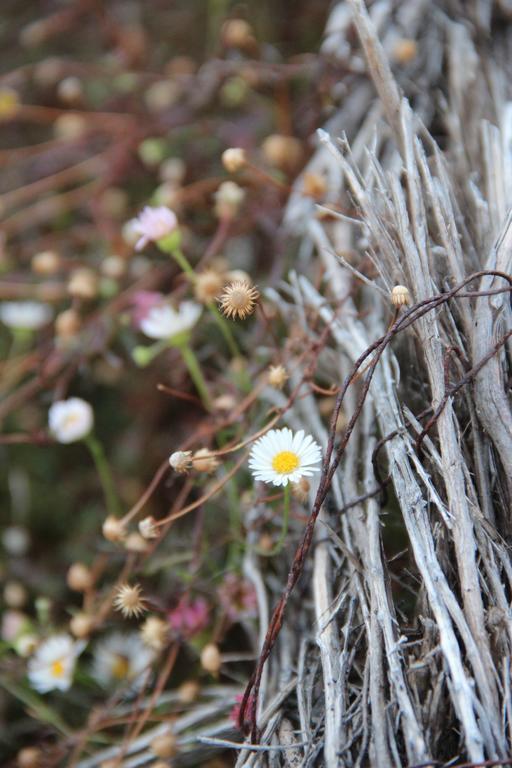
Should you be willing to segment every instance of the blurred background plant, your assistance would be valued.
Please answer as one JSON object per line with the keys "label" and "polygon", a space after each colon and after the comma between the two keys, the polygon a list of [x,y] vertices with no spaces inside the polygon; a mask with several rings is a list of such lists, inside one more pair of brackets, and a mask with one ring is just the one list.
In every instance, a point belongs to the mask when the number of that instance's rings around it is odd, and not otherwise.
{"label": "blurred background plant", "polygon": [[[308,138],[330,109],[327,85],[335,70],[317,52],[330,2],[236,2],[94,1],[6,3],[1,9],[0,148],[0,242],[1,496],[3,602],[0,711],[2,760],[25,766],[74,764],[111,743],[128,752],[143,732],[158,729],[142,740],[150,760],[166,760],[177,753],[173,720],[195,711],[185,729],[230,714],[257,648],[256,593],[241,573],[245,544],[241,509],[253,502],[254,486],[239,460],[209,458],[209,451],[244,441],[268,422],[267,407],[255,395],[266,382],[268,366],[284,362],[284,328],[253,286],[273,284],[294,259],[295,244],[283,238],[279,225],[290,185],[310,152]],[[162,234],[141,241],[135,219],[146,205],[173,210],[179,238],[164,244]],[[271,551],[279,537],[280,521],[270,498],[255,526],[260,545]],[[198,307],[193,322],[158,335],[158,323],[172,321],[170,298],[176,311],[185,301]],[[171,452],[198,449],[189,473],[178,474],[167,463]],[[188,505],[197,508],[192,517],[160,523]],[[187,764],[207,764],[207,748]],[[281,368],[278,386],[283,388],[288,374]],[[311,196],[322,197],[320,179]],[[123,522],[119,519],[136,505],[134,514]]]}

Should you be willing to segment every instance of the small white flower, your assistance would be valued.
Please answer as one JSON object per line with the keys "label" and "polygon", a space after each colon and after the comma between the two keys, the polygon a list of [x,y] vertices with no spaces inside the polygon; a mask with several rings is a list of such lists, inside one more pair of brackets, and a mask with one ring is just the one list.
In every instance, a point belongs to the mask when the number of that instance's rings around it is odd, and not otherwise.
{"label": "small white flower", "polygon": [[97,643],[95,650],[92,671],[93,677],[103,686],[128,683],[132,689],[137,689],[142,686],[147,676],[147,671],[155,657],[155,652],[144,644],[139,634],[135,632],[125,634],[116,632]]}
{"label": "small white flower", "polygon": [[90,404],[80,398],[72,397],[67,400],[59,401],[52,404],[49,410],[49,427],[58,442],[66,444],[80,440],[86,436],[91,432],[94,420],[94,416],[92,408]]}
{"label": "small white flower", "polygon": [[150,241],[156,242],[170,234],[177,228],[178,224],[177,218],[173,211],[164,206],[154,207],[146,206],[132,224],[132,230],[139,238],[135,247],[137,251],[142,250]]}
{"label": "small white flower", "polygon": [[177,311],[169,304],[162,304],[152,307],[144,318],[140,322],[140,329],[146,336],[152,339],[167,339],[190,330],[197,322],[201,314],[202,308],[200,305],[190,301],[184,301],[180,305]]}
{"label": "small white flower", "polygon": [[321,460],[321,449],[311,436],[301,430],[294,434],[290,429],[285,428],[278,430],[271,430],[255,442],[250,454],[249,465],[255,479],[278,486],[299,482],[301,477],[310,476],[319,470],[318,464]]}
{"label": "small white flower", "polygon": [[7,327],[15,329],[36,330],[44,326],[52,319],[53,313],[49,305],[39,302],[25,301],[27,302],[4,302],[0,304],[0,319]]}
{"label": "small white flower", "polygon": [[71,687],[74,670],[77,658],[85,646],[85,642],[75,642],[68,634],[61,634],[49,638],[40,645],[28,663],[28,678],[30,686],[42,694],[55,689],[66,691]]}

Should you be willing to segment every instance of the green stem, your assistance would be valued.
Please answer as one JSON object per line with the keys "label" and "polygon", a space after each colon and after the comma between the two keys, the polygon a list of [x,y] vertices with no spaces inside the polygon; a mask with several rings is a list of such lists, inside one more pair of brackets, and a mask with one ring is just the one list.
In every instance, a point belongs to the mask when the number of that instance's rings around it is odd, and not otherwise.
{"label": "green stem", "polygon": [[205,407],[207,410],[211,410],[211,402],[207,386],[198,361],[194,352],[188,344],[182,344],[179,348],[190,375]]}
{"label": "green stem", "polygon": [[194,280],[195,278],[195,273],[193,268],[188,260],[179,247],[177,247],[172,250],[170,254],[175,260],[182,270],[184,272]]}
{"label": "green stem", "polygon": [[224,337],[231,352],[234,357],[240,357],[240,351],[228,324],[218,309],[213,302],[208,302],[207,306],[219,328]]}
{"label": "green stem", "polygon": [[262,556],[271,557],[277,554],[282,550],[288,530],[288,525],[290,508],[291,490],[291,486],[289,482],[284,488],[283,503],[283,516],[281,532],[277,544],[269,551],[265,551],[256,546],[256,552]]}
{"label": "green stem", "polygon": [[[213,302],[208,302],[207,307],[221,331],[231,352],[235,356],[239,356],[240,352],[230,328]],[[194,270],[190,263],[178,245],[167,251],[182,270],[190,279],[193,283],[196,279],[196,275]]]}
{"label": "green stem", "polygon": [[102,444],[95,436],[91,434],[84,440],[92,456],[99,475],[105,498],[108,514],[116,516],[120,515],[120,507],[118,498],[115,489],[110,469]]}

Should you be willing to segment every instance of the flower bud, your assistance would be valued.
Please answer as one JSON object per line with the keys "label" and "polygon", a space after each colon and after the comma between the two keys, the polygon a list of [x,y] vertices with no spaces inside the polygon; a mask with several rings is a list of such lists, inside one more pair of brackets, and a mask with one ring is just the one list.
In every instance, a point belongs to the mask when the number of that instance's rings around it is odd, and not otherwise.
{"label": "flower bud", "polygon": [[126,550],[137,553],[146,552],[148,548],[147,542],[138,532],[133,532],[128,535],[124,541],[124,546]]}
{"label": "flower bud", "polygon": [[303,150],[301,142],[297,139],[291,136],[276,134],[272,134],[263,141],[261,149],[264,159],[270,165],[286,172],[294,172],[300,164],[303,156]]}
{"label": "flower bud", "polygon": [[58,253],[54,251],[49,250],[47,251],[39,252],[32,257],[31,264],[32,271],[38,274],[46,276],[54,275],[59,270],[61,263],[60,257]]}
{"label": "flower bud", "polygon": [[148,540],[152,539],[157,538],[159,534],[156,525],[155,517],[149,516],[140,521],[138,525],[139,532],[144,539]]}
{"label": "flower bud", "polygon": [[293,496],[302,503],[304,503],[308,500],[309,496],[310,484],[308,480],[303,476],[297,483],[293,483],[291,487],[292,493]]}
{"label": "flower bud", "polygon": [[72,634],[79,639],[87,638],[91,633],[94,627],[94,618],[86,613],[80,612],[75,615],[71,618],[69,627]]}
{"label": "flower bud", "polygon": [[234,182],[230,181],[221,183],[215,195],[215,212],[219,219],[235,219],[245,198],[245,190]]}
{"label": "flower bud", "polygon": [[418,48],[416,41],[414,39],[402,38],[397,40],[392,51],[392,59],[397,63],[403,65],[407,64],[414,60],[417,56]]}
{"label": "flower bud", "polygon": [[157,651],[161,651],[165,646],[168,640],[170,627],[168,623],[156,616],[149,616],[141,627],[140,634],[143,643],[150,648]]}
{"label": "flower bud", "polygon": [[60,313],[55,320],[55,330],[57,337],[63,340],[67,340],[76,336],[79,332],[81,328],[81,319],[79,313],[71,308]]}
{"label": "flower bud", "polygon": [[0,88],[0,120],[6,120],[14,116],[18,110],[19,106],[19,98],[17,92],[13,89],[5,86]]}
{"label": "flower bud", "polygon": [[220,652],[218,646],[213,643],[208,643],[203,649],[200,656],[200,663],[204,670],[214,675],[218,673],[222,664]]}
{"label": "flower bud", "polygon": [[70,567],[67,574],[67,583],[70,589],[79,592],[84,592],[88,590],[92,587],[94,581],[93,576],[89,568],[84,564],[80,562],[75,562]]}
{"label": "flower bud", "polygon": [[411,303],[411,298],[410,293],[407,287],[402,285],[397,285],[393,287],[391,294],[391,303],[396,307],[407,305]]}
{"label": "flower bud", "polygon": [[6,605],[10,608],[15,609],[22,608],[25,604],[27,600],[27,592],[24,586],[20,582],[14,581],[8,581],[5,585],[3,594]]}
{"label": "flower bud", "polygon": [[248,47],[252,47],[255,42],[251,26],[245,19],[236,18],[225,21],[221,30],[221,36],[223,44],[228,48],[233,48],[244,49]]}
{"label": "flower bud", "polygon": [[124,276],[127,265],[125,260],[120,256],[113,254],[106,257],[102,260],[100,268],[103,275],[109,278],[116,280]]}
{"label": "flower bud", "polygon": [[178,695],[179,699],[182,703],[189,704],[194,702],[197,698],[199,694],[200,690],[200,686],[197,681],[193,680],[187,680],[181,684],[178,690]]}
{"label": "flower bud", "polygon": [[197,275],[194,285],[194,293],[197,300],[205,304],[214,300],[222,291],[224,284],[223,276],[218,272],[212,269],[207,269]]}
{"label": "flower bud", "polygon": [[314,199],[320,199],[325,195],[327,188],[327,183],[325,177],[317,173],[305,172],[303,179],[303,190],[305,195],[313,198]]}
{"label": "flower bud", "polygon": [[166,110],[173,106],[180,97],[180,88],[177,82],[169,79],[157,81],[147,88],[144,98],[149,111],[153,113],[158,113]]}
{"label": "flower bud", "polygon": [[57,118],[54,123],[54,131],[56,138],[68,141],[75,141],[83,137],[87,131],[87,124],[85,118],[80,115],[73,113],[65,113]]}
{"label": "flower bud", "polygon": [[26,632],[14,640],[14,649],[19,656],[23,658],[27,658],[33,654],[38,645],[39,641],[38,636],[30,632]]}
{"label": "flower bud", "polygon": [[170,455],[169,460],[170,465],[177,473],[182,474],[187,473],[191,466],[191,461],[192,451],[176,451]]}
{"label": "flower bud", "polygon": [[98,293],[98,279],[96,273],[88,267],[82,267],[77,269],[72,273],[67,287],[69,294],[73,297],[88,300],[94,299]]}
{"label": "flower bud", "polygon": [[126,534],[125,526],[121,519],[116,517],[113,515],[109,515],[105,520],[102,527],[103,536],[108,540],[112,542],[117,542],[121,541],[125,538]]}
{"label": "flower bud", "polygon": [[210,450],[206,448],[202,448],[195,452],[192,459],[194,469],[200,472],[211,473],[215,471],[219,465],[219,461],[215,456],[211,454]]}
{"label": "flower bud", "polygon": [[289,377],[286,370],[284,366],[280,365],[275,366],[270,366],[268,374],[268,382],[270,386],[276,389],[281,390],[284,386]]}
{"label": "flower bud", "polygon": [[43,762],[43,758],[42,751],[36,747],[23,747],[18,753],[16,757],[16,765],[20,768],[42,768]]}
{"label": "flower bud", "polygon": [[241,148],[227,148],[222,155],[222,162],[225,169],[230,173],[235,173],[243,168],[247,162],[245,149]]}
{"label": "flower bud", "polygon": [[155,756],[163,758],[168,758],[173,756],[176,752],[177,742],[176,737],[170,730],[154,738],[150,743],[149,747]]}
{"label": "flower bud", "polygon": [[57,87],[57,94],[60,100],[70,105],[79,103],[84,96],[82,83],[78,77],[74,76],[68,76],[60,81]]}
{"label": "flower bud", "polygon": [[176,185],[180,185],[184,180],[186,173],[186,165],[184,160],[179,157],[170,157],[163,162],[159,170],[159,174],[162,181]]}

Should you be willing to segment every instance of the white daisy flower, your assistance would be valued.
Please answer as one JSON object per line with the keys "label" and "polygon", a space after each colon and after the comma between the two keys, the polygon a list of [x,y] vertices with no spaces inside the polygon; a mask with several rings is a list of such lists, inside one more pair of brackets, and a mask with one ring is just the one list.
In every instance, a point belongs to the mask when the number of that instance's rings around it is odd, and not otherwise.
{"label": "white daisy flower", "polygon": [[150,308],[147,314],[140,322],[140,329],[146,336],[152,339],[167,339],[190,330],[197,323],[202,311],[202,307],[197,303],[190,301],[184,301],[179,306],[177,311],[169,304],[161,304]]}
{"label": "white daisy flower", "polygon": [[24,330],[36,330],[49,323],[53,315],[52,309],[49,305],[39,302],[28,301],[24,302],[4,302],[0,304],[0,319],[4,324],[10,328]]}
{"label": "white daisy flower", "polygon": [[66,444],[77,441],[87,436],[93,428],[94,418],[93,410],[90,404],[80,398],[73,397],[66,400],[54,402],[49,409],[49,427],[58,442]]}
{"label": "white daisy flower", "polygon": [[34,655],[28,662],[28,678],[30,686],[39,692],[44,693],[56,689],[66,692],[71,686],[76,660],[79,655],[85,647],[85,642],[75,642],[67,633],[53,636],[44,641],[37,649]]}
{"label": "white daisy flower", "polygon": [[249,465],[255,479],[278,486],[285,486],[289,483],[297,483],[301,477],[310,476],[319,471],[320,467],[316,466],[321,462],[321,449],[311,436],[301,430],[294,434],[290,429],[285,428],[278,430],[271,430],[255,442],[250,454]]}
{"label": "white daisy flower", "polygon": [[156,242],[172,233],[178,226],[177,218],[174,212],[165,206],[154,207],[146,206],[131,225],[132,230],[139,238],[135,247],[137,251],[142,250],[150,241]]}
{"label": "white daisy flower", "polygon": [[93,677],[104,687],[119,684],[128,684],[134,690],[140,689],[147,677],[147,671],[155,657],[155,652],[146,646],[137,632],[127,633],[115,632],[97,643],[95,650],[92,671]]}

